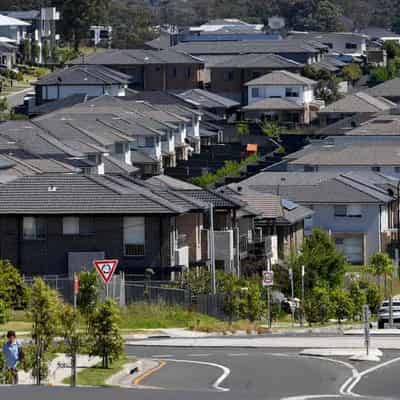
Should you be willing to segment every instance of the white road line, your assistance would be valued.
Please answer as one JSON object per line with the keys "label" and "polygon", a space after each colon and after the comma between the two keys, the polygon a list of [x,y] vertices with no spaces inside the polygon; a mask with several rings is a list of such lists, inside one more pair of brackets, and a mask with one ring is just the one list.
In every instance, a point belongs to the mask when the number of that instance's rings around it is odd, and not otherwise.
{"label": "white road line", "polygon": [[363,371],[359,373],[359,374],[354,381],[350,384],[346,390],[346,394],[349,394],[353,396],[357,396],[360,397],[360,395],[356,393],[353,392],[354,387],[359,383],[364,376],[379,369],[387,366],[393,363],[400,361],[400,357],[398,357],[391,360],[382,363]]}
{"label": "white road line", "polygon": [[150,357],[155,358],[166,358],[173,357],[173,355],[169,354],[163,354],[159,355],[153,355]]}
{"label": "white road line", "polygon": [[220,386],[223,381],[229,376],[231,371],[228,367],[218,364],[209,362],[201,361],[187,360],[169,359],[168,362],[187,363],[202,365],[210,366],[218,368],[222,370],[223,372],[221,376],[211,385],[217,390],[225,392],[230,391],[230,389],[228,388],[222,387]]}
{"label": "white road line", "polygon": [[207,353],[193,353],[191,354],[187,354],[188,357],[208,357],[211,355]]}
{"label": "white road line", "polygon": [[228,353],[227,356],[234,357],[244,356],[248,356],[250,354],[246,353]]}
{"label": "white road line", "polygon": [[330,398],[340,398],[343,396],[335,394],[334,395],[324,394],[315,394],[317,395],[312,395],[296,396],[281,398],[281,400],[307,400],[311,399]]}

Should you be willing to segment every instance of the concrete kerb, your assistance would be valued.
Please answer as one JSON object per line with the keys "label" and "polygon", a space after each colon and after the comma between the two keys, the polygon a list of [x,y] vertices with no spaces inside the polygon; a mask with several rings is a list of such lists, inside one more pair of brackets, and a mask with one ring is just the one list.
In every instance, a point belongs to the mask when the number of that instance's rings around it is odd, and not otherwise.
{"label": "concrete kerb", "polygon": [[368,355],[366,355],[365,348],[322,348],[314,348],[310,349],[305,349],[300,352],[300,355],[322,357],[349,357],[350,360],[355,361],[380,361],[380,357],[383,355],[382,351],[376,348],[371,348]]}

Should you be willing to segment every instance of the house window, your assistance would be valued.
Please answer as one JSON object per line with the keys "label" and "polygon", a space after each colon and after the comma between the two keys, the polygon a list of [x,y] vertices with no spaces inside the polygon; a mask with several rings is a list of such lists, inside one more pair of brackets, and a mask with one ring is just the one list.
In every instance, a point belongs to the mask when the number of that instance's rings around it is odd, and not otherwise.
{"label": "house window", "polygon": [[46,230],[45,219],[41,217],[23,217],[23,236],[24,240],[41,240],[45,239],[46,235]]}
{"label": "house window", "polygon": [[348,262],[355,264],[363,264],[363,240],[362,236],[358,237],[335,238],[335,243],[337,250],[343,253],[346,258]]}
{"label": "house window", "polygon": [[394,167],[394,172],[396,173],[400,173],[400,167]]}
{"label": "house window", "polygon": [[331,49],[333,48],[333,44],[329,42],[325,43],[322,44],[324,45]]}
{"label": "house window", "polygon": [[318,171],[318,166],[309,165],[305,164],[307,165],[304,165],[303,170],[304,168],[304,172],[313,172]]}
{"label": "house window", "polygon": [[63,222],[63,235],[90,235],[94,234],[94,221],[92,217],[83,217],[70,216],[66,217],[63,217],[62,224]]}
{"label": "house window", "polygon": [[348,42],[345,44],[345,48],[348,49],[357,49],[357,44]]}
{"label": "house window", "polygon": [[299,97],[299,89],[297,88],[286,88],[285,91],[285,97]]}
{"label": "house window", "polygon": [[192,70],[191,67],[187,67],[186,72],[186,78],[189,79],[190,79],[192,74]]}
{"label": "house window", "polygon": [[[313,214],[308,216],[304,219],[304,229],[307,230],[311,230],[313,227],[313,216],[314,216]],[[313,206],[311,205],[307,205],[306,207],[312,210],[313,210]]]}
{"label": "house window", "polygon": [[153,137],[146,137],[145,140],[145,147],[152,147],[154,146],[154,142]]}
{"label": "house window", "polygon": [[124,247],[124,252],[125,256],[143,256],[145,253],[145,217],[124,217],[123,221]]}
{"label": "house window", "polygon": [[115,147],[116,154],[120,154],[124,153],[124,144],[122,143],[117,143],[116,142]]}
{"label": "house window", "polygon": [[381,168],[378,166],[374,166],[370,168],[372,169],[371,170],[375,172],[380,172]]}
{"label": "house window", "polygon": [[347,207],[344,205],[335,205],[334,208],[334,215],[338,217],[345,217],[347,214]]}
{"label": "house window", "polygon": [[63,217],[63,235],[78,235],[79,233],[79,217],[75,217],[71,216],[72,217]]}
{"label": "house window", "polygon": [[334,215],[337,217],[354,217],[358,218],[362,217],[362,210],[360,205],[348,205],[350,206],[342,205],[335,205],[334,208]]}
{"label": "house window", "polygon": [[251,89],[251,93],[252,97],[256,98],[259,97],[260,97],[260,91],[258,87],[255,87]]}
{"label": "house window", "polygon": [[223,75],[224,82],[225,81],[232,81],[233,79],[233,71],[225,71]]}

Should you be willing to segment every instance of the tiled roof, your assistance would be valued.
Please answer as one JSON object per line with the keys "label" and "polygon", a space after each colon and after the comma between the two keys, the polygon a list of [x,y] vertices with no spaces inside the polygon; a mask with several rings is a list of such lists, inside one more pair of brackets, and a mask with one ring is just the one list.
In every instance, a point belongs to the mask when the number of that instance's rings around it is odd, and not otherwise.
{"label": "tiled roof", "polygon": [[146,182],[147,182],[155,186],[159,186],[159,187],[177,190],[202,190],[201,188],[194,185],[188,182],[171,177],[167,175],[156,175],[146,180]]}
{"label": "tiled roof", "polygon": [[287,69],[294,68],[299,69],[303,67],[304,65],[295,61],[286,58],[276,54],[240,54],[230,57],[230,58],[219,63],[214,64],[211,68],[258,68],[281,69]]}
{"label": "tiled roof", "polygon": [[25,177],[3,185],[0,192],[0,214],[123,214],[149,215],[156,214],[179,214],[192,210],[194,206],[188,201],[185,205],[180,197],[180,205],[176,205],[174,201],[170,201],[162,197],[122,176],[118,178],[114,176],[64,175],[54,174],[56,175],[40,175],[29,177]]}
{"label": "tiled roof", "polygon": [[207,204],[212,203],[215,209],[238,209],[245,204],[241,202],[223,194],[210,190],[206,189],[198,190],[199,189],[192,190],[183,190],[178,191],[185,195],[201,201]]}
{"label": "tiled roof", "polygon": [[354,94],[347,95],[343,98],[335,102],[320,110],[319,113],[360,113],[364,112],[372,113],[387,110],[396,107],[396,104],[389,101],[381,97],[374,97],[364,92],[358,92]]}
{"label": "tiled roof", "polygon": [[345,134],[347,136],[396,136],[400,137],[400,115],[380,115],[368,120],[357,127],[347,131]]}
{"label": "tiled roof", "polygon": [[295,85],[312,86],[318,83],[317,82],[308,78],[304,77],[299,74],[296,74],[288,71],[282,70],[274,71],[270,73],[264,75],[250,81],[245,84],[246,86],[257,85]]}
{"label": "tiled roof", "polygon": [[366,90],[364,91],[367,93],[372,96],[377,97],[399,97],[400,99],[400,78],[395,78],[384,82]]}
{"label": "tiled roof", "polygon": [[114,85],[120,85],[127,84],[132,80],[131,76],[104,66],[102,65],[77,65],[64,69],[45,75],[36,82],[35,85]]}
{"label": "tiled roof", "polygon": [[207,90],[199,89],[190,89],[181,93],[177,94],[177,96],[190,103],[201,108],[230,108],[237,107],[241,104],[229,98],[221,96]]}
{"label": "tiled roof", "polygon": [[88,56],[78,58],[70,62],[70,64],[85,65],[104,65],[108,66],[117,65],[135,65],[158,64],[203,64],[202,61],[190,55],[179,52],[172,49],[158,50],[125,49],[124,49],[113,49],[95,53]]}

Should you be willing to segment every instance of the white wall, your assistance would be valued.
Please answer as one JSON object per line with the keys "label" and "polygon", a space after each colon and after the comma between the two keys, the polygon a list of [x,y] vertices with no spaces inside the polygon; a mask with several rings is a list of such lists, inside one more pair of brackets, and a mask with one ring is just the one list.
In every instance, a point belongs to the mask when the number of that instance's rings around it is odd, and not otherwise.
{"label": "white wall", "polygon": [[[262,99],[267,98],[276,97],[285,98],[295,102],[298,104],[308,104],[314,100],[314,94],[312,89],[299,85],[291,85],[293,86],[285,85],[279,85],[275,86],[269,85],[252,85],[248,87],[248,104],[251,104]],[[286,88],[291,88],[299,90],[299,97],[286,97]],[[258,88],[259,92],[258,97],[253,97],[252,88]]]}
{"label": "white wall", "polygon": [[46,101],[47,100],[54,100],[67,97],[71,95],[78,94],[85,94],[92,97],[96,97],[101,96],[107,93],[112,96],[125,96],[125,88],[122,86],[112,85],[114,86],[96,85],[72,85],[68,86],[60,85],[51,85],[47,86],[42,86],[42,99]]}

